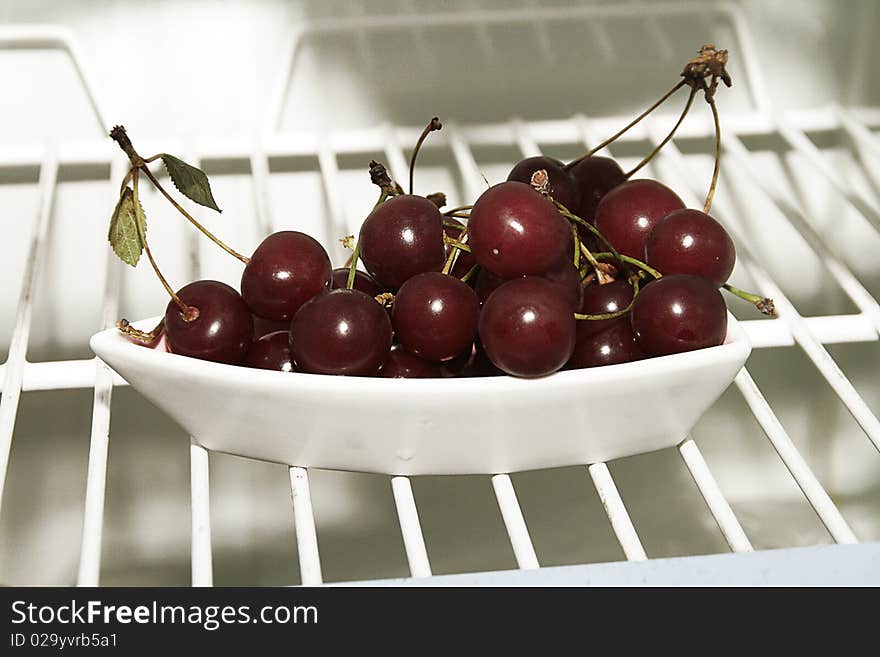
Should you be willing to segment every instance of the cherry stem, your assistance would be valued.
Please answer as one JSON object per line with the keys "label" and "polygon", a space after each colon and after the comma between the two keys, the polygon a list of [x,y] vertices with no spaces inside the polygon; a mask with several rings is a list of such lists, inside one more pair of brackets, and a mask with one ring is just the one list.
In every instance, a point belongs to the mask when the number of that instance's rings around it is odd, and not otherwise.
{"label": "cherry stem", "polygon": [[123,318],[118,321],[116,325],[118,330],[133,340],[145,344],[149,344],[155,341],[164,329],[164,318],[160,321],[158,325],[149,332],[145,332],[134,328],[127,320]]}
{"label": "cherry stem", "polygon": [[610,253],[612,252],[599,252],[592,255],[597,259],[612,259],[617,258],[644,271],[656,279],[662,278],[662,274],[642,261],[625,255]]}
{"label": "cherry stem", "polygon": [[[198,317],[199,312],[197,308],[189,306],[181,300],[170,286],[160,270],[153,256],[146,238],[146,232],[139,212],[135,212],[135,222],[138,232],[139,237],[148,258],[160,282],[180,310],[184,321],[193,321]],[[136,209],[140,207],[138,186],[139,178],[139,169],[135,169],[132,176],[133,196],[133,201]]]}
{"label": "cherry stem", "polygon": [[552,202],[562,214],[570,220],[582,225],[598,238],[621,263],[625,262],[618,252],[613,246],[597,228],[588,222],[571,212],[563,205],[550,196],[546,197]]}
{"label": "cherry stem", "polygon": [[205,228],[171,197],[148,168],[147,163],[162,157],[161,153],[145,160],[135,150],[123,126],[114,126],[109,135],[128,156],[132,165],[132,171],[139,170],[143,171],[156,189],[160,191],[167,200],[202,233],[226,252],[247,264],[249,259],[230,248]]}
{"label": "cherry stem", "polygon": [[581,249],[586,247],[580,242],[579,233],[576,225],[571,223],[571,227],[574,241],[574,252],[573,261],[575,268],[580,269],[580,261]]}
{"label": "cherry stem", "polygon": [[461,277],[461,281],[466,283],[474,276],[479,269],[479,265],[475,264],[468,271],[465,275]]}
{"label": "cherry stem", "polygon": [[628,179],[634,174],[650,162],[669,141],[671,140],[683,121],[692,105],[693,100],[696,94],[696,89],[692,87],[687,101],[680,115],[678,120],[671,130],[663,140],[644,158],[632,169],[624,175]]}
{"label": "cherry stem", "polygon": [[687,83],[682,79],[659,99],[622,129],[581,156],[565,165],[566,170],[570,169],[580,162],[588,158],[615,141],[661,105],[670,97]]}
{"label": "cherry stem", "polygon": [[414,170],[416,159],[422,144],[430,132],[442,129],[442,124],[438,117],[434,116],[422,132],[416,143],[411,157],[409,171],[409,194],[413,194],[414,181]]}
{"label": "cherry stem", "polygon": [[[466,226],[462,228],[457,240],[451,238],[444,233],[444,243],[453,246],[441,272],[448,275],[449,274],[458,258],[460,251],[471,251],[470,247],[466,245],[464,241],[468,239],[467,228]],[[458,229],[460,226],[456,226]]]}
{"label": "cherry stem", "polygon": [[209,239],[222,249],[245,264],[249,263],[250,259],[239,253],[227,245],[203,226],[172,198],[146,166],[145,165],[142,169],[155,188],[162,193],[165,198],[186,218],[200,231]]}
{"label": "cherry stem", "polygon": [[[347,289],[352,289],[354,285],[359,257],[359,240],[356,241],[351,255],[346,264],[349,269],[346,285]],[[380,195],[372,210],[374,210],[386,200],[391,194],[390,186],[380,186]]]}
{"label": "cherry stem", "polygon": [[614,312],[599,314],[589,314],[573,313],[576,320],[588,320],[593,321],[613,319],[627,314],[631,310],[633,306],[639,291],[639,286],[638,279],[636,279],[632,282],[633,290],[633,297],[629,304],[624,308]]}
{"label": "cherry stem", "polygon": [[454,214],[467,210],[472,210],[474,206],[472,205],[462,205],[464,206],[459,206],[449,209],[443,213],[445,217],[446,216],[451,216]]}
{"label": "cherry stem", "polygon": [[469,213],[459,212],[454,212],[456,213],[446,214],[444,216],[452,218],[463,219],[469,219],[470,215]]}
{"label": "cherry stem", "polygon": [[715,158],[712,178],[704,205],[703,212],[708,214],[712,204],[720,172],[721,146],[721,129],[719,117],[714,97],[710,97],[707,101],[710,107],[712,112],[715,130]]}
{"label": "cherry stem", "polygon": [[759,311],[764,314],[772,317],[776,316],[775,304],[772,299],[756,294],[743,291],[726,282],[722,287],[729,292],[738,297],[756,306]]}

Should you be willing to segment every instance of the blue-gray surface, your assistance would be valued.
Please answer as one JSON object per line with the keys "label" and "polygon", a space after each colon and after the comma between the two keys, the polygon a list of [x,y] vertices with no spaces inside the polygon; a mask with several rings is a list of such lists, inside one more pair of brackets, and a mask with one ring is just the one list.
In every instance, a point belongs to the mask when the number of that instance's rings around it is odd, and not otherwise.
{"label": "blue-gray surface", "polygon": [[543,568],[529,571],[515,570],[436,576],[423,579],[406,578],[336,584],[362,586],[662,586],[880,586],[880,542],[854,545],[839,545],[762,551],[744,554],[730,554],[677,558],[653,559],[643,562],[623,562]]}

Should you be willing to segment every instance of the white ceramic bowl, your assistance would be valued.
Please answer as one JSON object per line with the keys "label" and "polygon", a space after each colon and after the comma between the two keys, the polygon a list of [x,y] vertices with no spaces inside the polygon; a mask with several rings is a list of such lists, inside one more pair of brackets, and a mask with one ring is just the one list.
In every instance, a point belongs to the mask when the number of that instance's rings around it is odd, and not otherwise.
{"label": "white ceramic bowl", "polygon": [[[509,377],[450,379],[396,379],[340,377],[259,370],[207,362],[133,344],[113,328],[92,336],[92,350],[148,399],[174,419],[204,448],[297,466],[408,475],[431,474],[499,473],[598,462],[676,445],[732,381],[752,350],[737,320],[730,316],[727,341],[721,346],[686,353],[599,368],[559,372],[545,378],[528,380]],[[157,323],[155,318],[134,324],[145,330]]]}

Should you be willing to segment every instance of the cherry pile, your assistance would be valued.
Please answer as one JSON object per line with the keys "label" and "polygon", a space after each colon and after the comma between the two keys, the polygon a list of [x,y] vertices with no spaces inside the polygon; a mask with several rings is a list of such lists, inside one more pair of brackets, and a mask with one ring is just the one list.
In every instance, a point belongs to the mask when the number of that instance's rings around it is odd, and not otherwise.
{"label": "cherry pile", "polygon": [[[335,269],[321,244],[303,232],[283,231],[267,236],[249,258],[239,255],[205,230],[207,236],[245,263],[239,292],[224,283],[202,279],[173,292],[160,273],[147,244],[136,187],[141,172],[164,193],[146,163],[162,157],[178,191],[199,203],[217,210],[205,174],[170,155],[141,159],[120,126],[111,133],[133,162],[111,225],[110,243],[129,264],[135,264],[142,248],[171,296],[161,325],[149,333],[136,331],[123,320],[119,328],[133,339],[151,345],[162,330],[170,352],[205,360],[287,372],[401,378],[493,376],[541,377],[557,371],[623,363],[721,345],[727,334],[727,308],[719,288],[725,288],[771,313],[773,303],[727,285],[737,257],[734,244],[724,227],[708,214],[718,175],[720,131],[713,97],[719,80],[728,84],[727,53],[706,45],[682,73],[683,79],[648,112],[683,86],[691,87],[683,118],[697,90],[703,90],[716,120],[716,165],[704,209],[688,209],[674,191],[657,180],[631,177],[657,153],[657,149],[627,173],[613,159],[594,155],[598,148],[567,164],[545,155],[516,162],[506,181],[490,186],[473,204],[445,210],[445,195],[418,196],[412,192],[412,172],[418,150],[428,133],[443,127],[435,117],[421,135],[411,157],[409,194],[393,181],[380,163],[371,162],[370,174],[381,195],[356,236],[343,241],[353,251],[348,263]],[[175,203],[176,207],[202,231],[200,224]]]}

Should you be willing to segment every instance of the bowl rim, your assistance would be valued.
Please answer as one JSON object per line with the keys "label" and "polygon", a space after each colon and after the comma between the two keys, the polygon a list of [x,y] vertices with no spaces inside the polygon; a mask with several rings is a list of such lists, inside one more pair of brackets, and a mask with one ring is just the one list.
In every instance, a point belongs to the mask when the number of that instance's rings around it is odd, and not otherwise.
{"label": "bowl rim", "polygon": [[[422,394],[434,392],[486,392],[491,386],[492,392],[535,390],[587,383],[594,385],[610,384],[637,376],[646,377],[661,373],[670,373],[747,357],[752,348],[741,324],[728,311],[728,331],[723,344],[687,352],[604,366],[560,371],[539,378],[519,378],[511,376],[427,378],[404,379],[281,372],[206,361],[136,344],[124,336],[114,327],[95,333],[90,340],[90,348],[102,360],[125,359],[134,365],[148,368],[167,367],[169,373],[178,372],[192,378],[223,379],[235,378],[240,385],[247,386],[297,389],[307,384],[311,391],[322,388],[337,393],[353,388],[363,393],[368,391]],[[131,322],[136,328],[147,329],[158,324],[159,316]]]}

